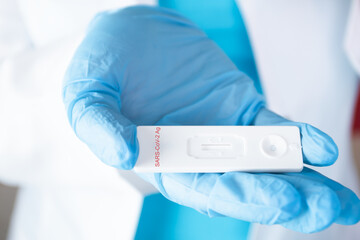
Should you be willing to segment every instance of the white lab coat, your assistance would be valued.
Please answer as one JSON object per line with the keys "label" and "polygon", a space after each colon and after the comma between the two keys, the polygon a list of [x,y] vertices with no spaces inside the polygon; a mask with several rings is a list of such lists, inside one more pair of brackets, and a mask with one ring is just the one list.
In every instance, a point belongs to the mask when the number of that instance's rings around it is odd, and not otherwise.
{"label": "white lab coat", "polygon": [[[60,96],[61,80],[63,73],[87,23],[97,11],[124,6],[136,1],[63,0],[59,1],[33,0],[0,0],[0,33],[0,90],[0,181],[19,186],[19,193],[11,226],[9,239],[133,239],[142,203],[143,192],[137,190],[124,178],[120,178],[115,170],[99,162],[74,135],[67,122]],[[359,193],[350,150],[350,125],[357,84],[356,77],[349,65],[342,49],[342,42],[350,0],[238,0],[245,18],[252,42],[262,82],[270,108],[294,120],[308,122],[329,133],[339,145],[340,153],[339,161],[332,167],[324,170],[327,175],[350,187]],[[336,225],[321,233],[307,236],[278,227],[256,226],[253,230],[253,239],[350,239],[345,236],[359,236],[359,226],[345,227]]]}
{"label": "white lab coat", "polygon": [[0,7],[0,145],[0,182],[18,186],[19,190],[14,210],[8,238],[16,240],[78,239],[132,239],[136,231],[141,211],[145,187],[148,192],[154,189],[141,181],[134,187],[133,182],[134,176],[129,173],[120,176],[117,170],[100,162],[75,135],[69,125],[61,98],[61,86],[65,70],[90,20],[98,11],[117,8],[136,3],[138,1],[94,0],[65,0],[59,1],[31,0],[0,0]]}
{"label": "white lab coat", "polygon": [[[356,74],[350,64],[344,48],[344,43],[347,21],[350,9],[351,0],[238,0],[249,34],[264,92],[270,109],[295,121],[307,122],[317,127],[332,136],[339,148],[339,157],[337,162],[331,167],[315,169],[355,191],[359,195],[359,184],[351,150],[351,127],[358,82]],[[277,239],[281,240],[312,239],[348,239],[359,239],[360,233],[360,223],[353,226],[341,226],[336,224],[322,232],[309,235],[297,233],[278,226],[270,226],[254,225],[251,239]]]}

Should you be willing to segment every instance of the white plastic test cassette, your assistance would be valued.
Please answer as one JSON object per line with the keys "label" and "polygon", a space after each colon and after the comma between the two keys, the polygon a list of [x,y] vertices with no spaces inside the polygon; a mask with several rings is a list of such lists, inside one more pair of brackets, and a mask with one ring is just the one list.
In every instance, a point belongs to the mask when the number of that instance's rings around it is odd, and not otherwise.
{"label": "white plastic test cassette", "polygon": [[299,129],[295,126],[140,126],[136,128],[139,145],[139,154],[137,162],[135,166],[135,171],[140,172],[215,172],[244,171],[249,172],[298,172],[302,170],[303,166],[302,150]]}

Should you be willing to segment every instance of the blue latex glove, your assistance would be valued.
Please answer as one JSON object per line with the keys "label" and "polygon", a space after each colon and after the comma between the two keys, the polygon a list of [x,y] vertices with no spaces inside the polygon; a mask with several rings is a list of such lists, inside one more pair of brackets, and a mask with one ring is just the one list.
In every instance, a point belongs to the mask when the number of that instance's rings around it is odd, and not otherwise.
{"label": "blue latex glove", "polygon": [[[336,161],[338,154],[337,147],[330,137],[310,125],[288,121],[266,109],[262,98],[256,91],[251,80],[239,71],[221,50],[200,30],[193,23],[171,11],[149,7],[133,7],[122,10],[102,13],[93,20],[83,41],[76,52],[66,74],[63,90],[63,97],[70,123],[77,135],[104,163],[122,169],[131,169],[135,164],[138,153],[138,144],[136,138],[136,125],[294,125],[300,128],[302,139],[304,162],[316,166],[328,166]],[[224,173],[172,174],[145,174],[141,176],[152,183],[166,197],[175,202],[195,209],[210,216],[228,216],[252,222],[267,224],[280,224],[287,228],[302,232],[315,232],[324,229],[335,222],[341,224],[354,224],[360,220],[360,201],[352,191],[312,170],[305,168],[303,172],[279,174],[232,172]]]}

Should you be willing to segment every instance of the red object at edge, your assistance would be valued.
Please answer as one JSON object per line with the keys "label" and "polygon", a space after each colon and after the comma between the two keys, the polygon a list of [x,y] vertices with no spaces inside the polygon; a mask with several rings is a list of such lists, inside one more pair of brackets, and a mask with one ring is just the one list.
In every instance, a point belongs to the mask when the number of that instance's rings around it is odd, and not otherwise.
{"label": "red object at edge", "polygon": [[360,86],[358,90],[357,100],[355,106],[354,112],[353,127],[353,133],[360,134]]}

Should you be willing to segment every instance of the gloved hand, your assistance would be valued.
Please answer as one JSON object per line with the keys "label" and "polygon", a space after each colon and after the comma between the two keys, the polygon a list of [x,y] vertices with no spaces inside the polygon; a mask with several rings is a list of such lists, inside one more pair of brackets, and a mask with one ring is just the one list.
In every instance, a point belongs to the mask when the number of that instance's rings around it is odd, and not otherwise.
{"label": "gloved hand", "polygon": [[[63,97],[70,123],[78,137],[106,164],[122,169],[131,169],[135,164],[138,154],[138,145],[136,137],[136,125],[294,125],[300,128],[302,140],[304,163],[315,166],[328,166],[336,161],[338,154],[337,147],[330,137],[310,125],[288,121],[265,108],[263,99],[256,91],[251,80],[237,69],[222,51],[200,30],[193,23],[171,11],[149,7],[133,7],[122,10],[107,12],[98,15],[91,23],[85,38],[74,55],[65,77],[63,92]],[[312,170],[306,168],[300,173],[287,173],[281,174],[233,172],[223,173],[145,174],[141,176],[156,186],[165,197],[180,204],[191,207],[210,216],[227,216],[253,222],[268,224],[280,224],[287,228],[302,232],[315,232],[324,229],[335,222],[341,224],[354,224],[360,220],[360,201],[351,190]]]}

